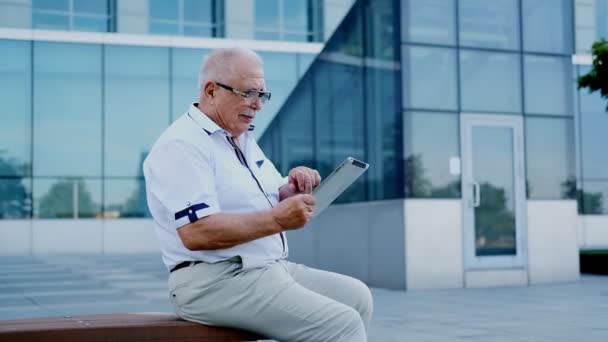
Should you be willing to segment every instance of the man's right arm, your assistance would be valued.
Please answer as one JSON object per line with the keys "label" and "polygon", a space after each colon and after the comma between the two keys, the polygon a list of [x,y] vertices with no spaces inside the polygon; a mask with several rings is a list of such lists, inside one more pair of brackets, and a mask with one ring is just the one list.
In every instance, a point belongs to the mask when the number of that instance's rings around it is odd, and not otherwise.
{"label": "man's right arm", "polygon": [[270,210],[251,213],[236,214],[220,213],[213,214],[178,228],[178,233],[185,247],[191,250],[211,250],[228,248],[287,230],[302,228],[312,217],[315,201],[314,196],[303,194],[286,199]]}

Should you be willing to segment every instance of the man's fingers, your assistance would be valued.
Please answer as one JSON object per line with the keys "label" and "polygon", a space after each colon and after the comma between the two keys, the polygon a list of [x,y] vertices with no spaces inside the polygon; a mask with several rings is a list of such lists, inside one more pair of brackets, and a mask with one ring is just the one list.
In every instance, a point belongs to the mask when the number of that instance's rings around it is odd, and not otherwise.
{"label": "man's fingers", "polygon": [[319,185],[321,181],[321,177],[318,171],[317,170],[313,170],[314,179],[314,183],[313,186],[315,186],[315,187]]}
{"label": "man's fingers", "polygon": [[316,202],[314,197],[313,196],[308,194],[303,194],[305,195],[301,195],[302,197],[303,202],[308,205],[313,206],[314,206]]}

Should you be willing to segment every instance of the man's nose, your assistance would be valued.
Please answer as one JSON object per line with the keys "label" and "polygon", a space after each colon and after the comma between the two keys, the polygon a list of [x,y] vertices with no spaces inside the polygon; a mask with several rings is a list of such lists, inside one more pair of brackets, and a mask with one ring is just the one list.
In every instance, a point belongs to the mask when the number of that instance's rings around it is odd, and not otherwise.
{"label": "man's nose", "polygon": [[261,99],[259,96],[253,96],[252,99],[251,107],[256,110],[260,110],[262,108],[262,104]]}

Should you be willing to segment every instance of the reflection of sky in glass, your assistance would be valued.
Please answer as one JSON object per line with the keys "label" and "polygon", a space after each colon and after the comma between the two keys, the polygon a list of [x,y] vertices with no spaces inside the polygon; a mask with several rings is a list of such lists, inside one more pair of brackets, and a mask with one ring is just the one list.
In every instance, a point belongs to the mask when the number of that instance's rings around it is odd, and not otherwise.
{"label": "reflection of sky in glass", "polygon": [[513,54],[486,52],[477,52],[461,50],[460,55],[461,88],[462,110],[513,112],[521,112],[520,68],[519,55]]}
{"label": "reflection of sky in glass", "polygon": [[438,48],[414,47],[404,46],[402,55],[403,61],[403,103],[406,108],[421,108],[457,110],[456,51],[452,49]]}
{"label": "reflection of sky in glass", "polygon": [[572,12],[571,5],[573,0],[527,0],[522,2],[523,22],[523,38],[524,50],[528,51],[562,53],[570,54],[572,49],[572,25],[571,27]]}
{"label": "reflection of sky in glass", "polygon": [[100,45],[34,42],[34,49],[34,130],[34,174],[40,176],[101,176],[101,49]]}
{"label": "reflection of sky in glass", "polygon": [[298,79],[297,72],[298,74],[296,58],[296,54],[272,52],[259,52],[264,62],[264,73],[266,85],[266,89],[272,92],[272,99],[264,105],[262,109],[257,115],[254,123],[256,127],[254,132],[258,138],[261,136],[293,89]]}
{"label": "reflection of sky in glass", "polygon": [[456,40],[455,23],[455,0],[404,0],[402,3],[402,38],[404,42],[417,42],[443,44],[454,45]]}
{"label": "reflection of sky in glass", "polygon": [[136,216],[140,217],[149,215],[146,202],[145,185],[145,181],[142,179],[106,179],[104,183],[104,208],[106,212],[114,211],[120,212],[120,216],[124,216],[131,217]]}
{"label": "reflection of sky in glass", "polygon": [[255,26],[275,29],[279,29],[279,0],[255,0]]}
{"label": "reflection of sky in glass", "polygon": [[294,0],[296,1],[284,0],[284,15],[285,29],[291,31],[307,31],[307,27],[308,1]]}
{"label": "reflection of sky in glass", "polygon": [[506,202],[504,206],[511,211],[514,211],[514,187],[513,131],[511,128],[499,127],[485,127],[473,126],[472,131],[472,152],[473,180],[481,185],[488,183],[498,190],[504,190]]}
{"label": "reflection of sky in glass", "polygon": [[563,198],[563,184],[570,177],[574,177],[573,160],[573,124],[571,119],[526,117],[525,121],[526,129],[526,154],[528,189],[530,198],[541,198],[556,199]]}
{"label": "reflection of sky in glass", "polygon": [[179,15],[178,6],[178,1],[156,0],[149,0],[149,13],[151,19],[174,20],[174,21],[178,20]]}
{"label": "reflection of sky in glass", "polygon": [[74,11],[78,12],[89,13],[87,14],[108,15],[108,6],[109,0],[73,0]]}
{"label": "reflection of sky in glass", "polygon": [[195,49],[184,49],[176,48],[172,50],[172,62],[171,66],[172,80],[171,96],[172,108],[171,112],[173,120],[177,119],[181,115],[188,110],[190,103],[194,102],[198,102],[199,95],[197,90],[198,74],[205,56],[209,50]]}
{"label": "reflection of sky in glass", "polygon": [[542,114],[571,115],[572,103],[572,94],[570,86],[571,72],[571,63],[569,57],[551,57],[527,55],[524,57],[525,95],[525,109],[526,113]]}
{"label": "reflection of sky in glass", "polygon": [[519,28],[518,1],[510,0],[492,0],[492,6],[488,5],[487,0],[458,0],[459,8],[460,44],[466,46],[507,49],[519,49]]}
{"label": "reflection of sky in glass", "polygon": [[[1,123],[0,128],[0,159],[14,159],[18,165],[30,164],[31,125],[30,121],[31,115],[30,97],[31,87],[30,43],[23,41],[14,41],[2,40],[0,44],[0,48],[2,52],[2,63],[0,63],[0,102],[2,106],[0,110]],[[27,169],[25,174],[32,172]],[[0,176],[3,176],[1,169]]]}
{"label": "reflection of sky in glass", "polygon": [[212,23],[212,0],[184,0],[183,4],[184,8],[183,7],[184,20],[199,23]]}
{"label": "reflection of sky in glass", "polygon": [[105,67],[106,74],[105,91],[105,176],[142,176],[141,164],[151,146],[168,124],[171,115],[169,105],[169,50],[165,48],[131,47],[120,46],[106,46]]}

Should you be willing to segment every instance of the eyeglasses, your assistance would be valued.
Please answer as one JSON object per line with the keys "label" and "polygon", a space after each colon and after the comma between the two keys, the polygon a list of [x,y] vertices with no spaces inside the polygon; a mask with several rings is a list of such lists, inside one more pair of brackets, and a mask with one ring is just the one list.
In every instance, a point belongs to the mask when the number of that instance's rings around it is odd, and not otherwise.
{"label": "eyeglasses", "polygon": [[214,82],[221,87],[234,93],[235,94],[248,99],[255,98],[256,96],[260,98],[261,103],[265,103],[270,100],[271,96],[271,92],[263,92],[251,89],[243,92],[235,89],[234,88],[224,84],[218,82]]}

